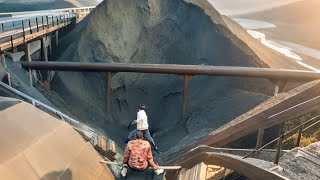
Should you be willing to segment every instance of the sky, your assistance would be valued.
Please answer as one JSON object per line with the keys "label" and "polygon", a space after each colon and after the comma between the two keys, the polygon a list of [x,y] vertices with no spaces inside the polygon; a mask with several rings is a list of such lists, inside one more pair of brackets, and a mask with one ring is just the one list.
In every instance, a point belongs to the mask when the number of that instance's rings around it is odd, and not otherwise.
{"label": "sky", "polygon": [[267,9],[268,9],[295,2],[299,1],[303,1],[301,0],[208,0],[221,14],[228,15],[235,15],[248,13],[261,11]]}

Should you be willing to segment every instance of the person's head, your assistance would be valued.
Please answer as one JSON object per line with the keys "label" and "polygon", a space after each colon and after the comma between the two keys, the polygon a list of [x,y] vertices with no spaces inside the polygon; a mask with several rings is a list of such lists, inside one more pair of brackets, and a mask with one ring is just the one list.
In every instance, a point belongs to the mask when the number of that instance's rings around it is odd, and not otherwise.
{"label": "person's head", "polygon": [[137,131],[136,134],[136,139],[143,139],[143,133],[141,131]]}
{"label": "person's head", "polygon": [[140,104],[139,106],[139,110],[145,110],[146,107],[145,104]]}

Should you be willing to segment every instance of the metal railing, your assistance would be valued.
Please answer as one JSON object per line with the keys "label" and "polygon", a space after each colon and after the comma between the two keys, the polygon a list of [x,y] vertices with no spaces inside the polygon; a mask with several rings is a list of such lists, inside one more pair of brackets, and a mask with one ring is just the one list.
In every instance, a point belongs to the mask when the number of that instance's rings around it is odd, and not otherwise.
{"label": "metal railing", "polygon": [[[39,36],[44,35],[52,31],[49,30],[55,31],[64,27],[66,32],[69,24],[79,21],[91,12],[96,6],[91,6],[89,7],[71,8],[59,9],[44,11],[33,11],[5,13],[0,13],[0,17],[6,17],[6,20],[0,21],[0,52],[11,48],[12,53],[15,46],[19,45],[35,38]],[[34,14],[39,14],[37,15],[31,16]],[[45,14],[43,15],[39,15],[40,14]]]}
{"label": "metal railing", "polygon": [[[288,132],[284,132],[284,128],[285,124],[282,125],[280,136],[272,140],[261,147],[254,150],[248,154],[243,157],[243,159],[247,158],[253,154],[255,153],[259,153],[260,151],[273,144],[277,142],[276,152],[274,160],[274,163],[277,164],[279,163],[279,160],[282,148],[283,142],[284,142],[291,138],[294,135],[290,135],[291,134],[296,131],[298,130],[298,136],[297,141],[295,146],[298,147],[300,146],[300,142],[302,135],[303,132],[315,126],[320,123],[320,115],[316,115],[316,116],[306,121],[295,127],[289,131]],[[285,139],[283,138],[288,135],[290,136]],[[308,125],[306,128],[302,128],[306,126],[307,125]],[[312,123],[313,124],[309,125],[308,124]]]}
{"label": "metal railing", "polygon": [[[0,50],[4,50],[10,48],[13,53],[13,48],[22,43],[17,43],[17,41],[24,43],[29,40],[31,40],[38,36],[35,34],[45,34],[51,31],[49,29],[59,29],[63,27],[67,27],[70,23],[71,24],[76,15],[72,13],[67,12],[63,12],[63,13],[52,15],[39,16],[30,18],[20,18],[12,20],[3,21],[1,22],[0,45]],[[11,47],[7,44],[10,43]]]}

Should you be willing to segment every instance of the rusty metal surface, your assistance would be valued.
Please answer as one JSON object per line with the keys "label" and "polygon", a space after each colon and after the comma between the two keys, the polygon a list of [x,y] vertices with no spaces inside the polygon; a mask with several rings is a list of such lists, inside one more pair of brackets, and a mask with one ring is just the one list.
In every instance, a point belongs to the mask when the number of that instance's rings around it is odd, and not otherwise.
{"label": "rusty metal surface", "polygon": [[31,105],[22,102],[6,109],[0,112],[0,175],[1,179],[8,179],[12,180],[19,179],[33,180],[44,179],[48,180],[55,179],[80,179],[115,179],[108,168],[99,163],[100,157],[91,144],[85,142],[82,138],[71,126],[64,122],[60,121]]}
{"label": "rusty metal surface", "polygon": [[112,76],[111,72],[108,72],[107,75],[107,112],[109,112],[110,114],[111,110],[111,97],[112,99],[111,95],[112,89],[111,91],[111,86]]}
{"label": "rusty metal surface", "polygon": [[316,79],[320,79],[320,72],[297,70],[275,69],[265,68],[243,67],[212,66],[192,65],[161,64],[137,64],[129,63],[131,64],[121,63],[94,63],[72,62],[39,62],[41,61],[27,62],[21,61],[22,67],[40,70],[68,71],[76,71],[99,72],[130,72],[151,73],[168,74],[191,75],[223,76],[246,77],[259,78],[282,79],[308,79],[312,80]]}

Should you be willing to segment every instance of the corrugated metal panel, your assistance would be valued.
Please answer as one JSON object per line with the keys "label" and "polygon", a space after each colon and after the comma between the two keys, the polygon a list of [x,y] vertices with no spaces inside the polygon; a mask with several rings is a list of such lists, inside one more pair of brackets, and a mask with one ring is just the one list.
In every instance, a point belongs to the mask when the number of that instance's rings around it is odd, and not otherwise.
{"label": "corrugated metal panel", "polygon": [[98,162],[101,158],[90,143],[86,143],[79,134],[66,123],[58,120],[33,106],[25,103],[19,103],[0,112],[0,175],[1,179],[8,179],[12,180],[19,179],[29,180],[38,179],[48,180],[55,179],[73,179],[77,180],[86,179],[115,179],[108,168]]}

